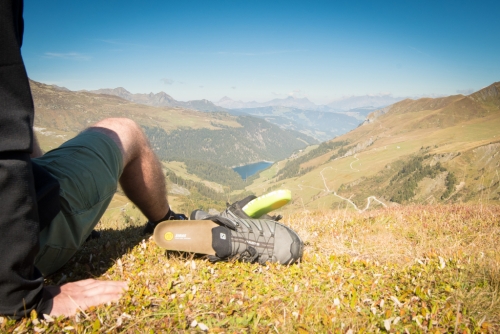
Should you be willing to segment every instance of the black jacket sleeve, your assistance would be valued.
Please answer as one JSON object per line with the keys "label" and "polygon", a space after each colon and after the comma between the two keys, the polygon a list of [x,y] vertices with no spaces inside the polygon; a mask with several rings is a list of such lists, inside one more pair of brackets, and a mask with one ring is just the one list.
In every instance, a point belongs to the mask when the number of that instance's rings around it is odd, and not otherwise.
{"label": "black jacket sleeve", "polygon": [[28,315],[33,308],[40,314],[49,313],[52,307],[52,299],[44,293],[42,276],[34,266],[34,259],[39,249],[39,223],[32,166],[29,156],[32,148],[34,108],[27,76],[20,52],[23,30],[23,20],[22,16],[23,4],[22,0],[0,0],[0,314],[18,318]]}

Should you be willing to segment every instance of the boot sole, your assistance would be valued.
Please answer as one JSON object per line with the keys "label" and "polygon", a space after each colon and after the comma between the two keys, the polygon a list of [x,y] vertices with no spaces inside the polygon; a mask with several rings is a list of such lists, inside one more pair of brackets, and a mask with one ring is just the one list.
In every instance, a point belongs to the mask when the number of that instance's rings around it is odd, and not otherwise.
{"label": "boot sole", "polygon": [[211,255],[215,255],[215,251],[212,247],[212,229],[219,226],[219,225],[209,220],[170,220],[159,223],[154,230],[153,238],[157,245],[168,250],[172,250],[179,251],[197,253]]}

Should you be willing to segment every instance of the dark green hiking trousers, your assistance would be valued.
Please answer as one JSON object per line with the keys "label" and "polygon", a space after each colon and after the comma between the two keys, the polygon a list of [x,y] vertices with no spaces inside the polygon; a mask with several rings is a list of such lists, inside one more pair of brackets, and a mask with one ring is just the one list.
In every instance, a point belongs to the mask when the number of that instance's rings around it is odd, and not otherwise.
{"label": "dark green hiking trousers", "polygon": [[119,178],[123,170],[123,161],[121,151],[113,140],[101,133],[90,130],[80,134],[39,158],[33,159],[38,165],[43,167],[59,181],[61,210],[49,226],[40,231],[40,250],[35,260],[35,264],[44,276],[51,274],[60,268],[72,257],[85,241],[101,218],[116,191]]}

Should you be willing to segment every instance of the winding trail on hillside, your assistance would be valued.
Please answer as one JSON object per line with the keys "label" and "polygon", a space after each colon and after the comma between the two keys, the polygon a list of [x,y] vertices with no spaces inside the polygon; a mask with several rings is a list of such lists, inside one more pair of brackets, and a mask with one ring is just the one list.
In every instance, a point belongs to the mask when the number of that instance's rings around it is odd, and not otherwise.
{"label": "winding trail on hillside", "polygon": [[360,160],[357,158],[357,154],[356,154],[352,157],[356,159],[356,160],[351,162],[350,165],[351,170],[353,170],[357,172],[361,172],[359,171],[361,170],[353,168],[352,165],[354,163]]}
{"label": "winding trail on hillside", "polygon": [[328,193],[332,193],[335,196],[349,203],[360,213],[361,213],[365,211],[369,208],[372,201],[375,201],[379,203],[385,207],[387,207],[387,205],[381,201],[376,198],[375,196],[369,196],[367,199],[367,203],[364,209],[359,209],[357,205],[349,199],[339,195],[334,190],[330,190],[327,185],[326,180],[322,172],[326,169],[334,169],[331,167],[325,167],[320,172],[324,185],[325,188]]}
{"label": "winding trail on hillside", "polygon": [[309,188],[317,190],[323,191],[325,190],[320,188],[309,186],[304,186],[301,184],[297,184],[297,187],[300,188],[298,189],[302,191],[304,187],[305,188]]}

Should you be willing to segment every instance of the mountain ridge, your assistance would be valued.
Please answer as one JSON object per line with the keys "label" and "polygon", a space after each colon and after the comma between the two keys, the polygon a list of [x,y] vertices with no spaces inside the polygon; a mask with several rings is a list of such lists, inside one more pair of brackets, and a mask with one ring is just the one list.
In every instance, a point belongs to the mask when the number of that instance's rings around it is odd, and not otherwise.
{"label": "mountain ridge", "polygon": [[353,96],[341,98],[324,105],[318,105],[314,103],[307,98],[298,98],[291,95],[285,98],[278,98],[263,102],[259,102],[253,101],[249,102],[237,101],[233,100],[227,96],[225,96],[219,100],[214,102],[214,104],[228,109],[262,108],[265,107],[288,107],[307,110],[326,111],[332,112],[347,111],[354,109],[365,108],[369,108],[373,109],[389,105],[405,99],[401,97],[394,97],[391,95],[385,95],[379,96],[375,95]]}
{"label": "mountain ridge", "polygon": [[357,127],[361,121],[365,119],[368,110],[360,110],[348,112],[331,112],[315,110],[307,110],[290,107],[278,106],[237,109],[230,109],[228,112],[234,115],[240,115],[245,114],[264,119],[271,123],[275,124],[284,129],[291,129],[315,138],[320,141],[324,141],[329,140],[345,133]]}
{"label": "mountain ridge", "polygon": [[278,162],[267,171],[262,173],[246,190],[258,193],[282,187],[288,188],[296,195],[289,210],[301,210],[305,208],[331,208],[346,207],[361,211],[368,207],[385,206],[412,203],[500,202],[500,177],[498,173],[500,162],[500,85],[498,82],[468,96],[459,95],[437,98],[406,99],[371,113],[366,122],[348,133],[323,143],[318,147],[286,160]]}
{"label": "mountain ridge", "polygon": [[365,107],[371,107],[375,108],[390,105],[405,99],[404,97],[394,97],[388,94],[386,95],[373,95],[351,96],[342,98],[331,102],[326,105],[332,109],[339,110],[347,110]]}
{"label": "mountain ridge", "polygon": [[[365,114],[368,109],[342,112],[327,110],[321,106],[317,106],[306,98],[300,98],[289,96],[283,99],[276,99],[263,103],[268,107],[261,107],[262,103],[249,102],[260,107],[240,109],[226,109],[215,105],[206,99],[183,102],[176,100],[165,92],[142,94],[135,94],[122,87],[112,88],[107,88],[89,91],[84,89],[78,92],[119,97],[128,101],[149,106],[179,108],[209,112],[229,112],[234,115],[246,114],[258,117],[276,125],[285,130],[296,130],[319,141],[329,140],[358,126],[360,121],[365,119]],[[225,101],[233,107],[235,102],[226,96],[219,101]],[[52,87],[69,92],[66,88],[52,85]],[[328,123],[335,124],[328,127]]]}
{"label": "mountain ridge", "polygon": [[172,96],[162,91],[158,93],[140,94],[142,93],[132,93],[122,87],[112,89],[108,88],[86,91],[95,94],[104,94],[117,96],[136,103],[159,107],[178,107],[208,112],[222,112],[227,110],[220,107],[205,99],[199,100],[193,100],[184,102],[175,100]]}

